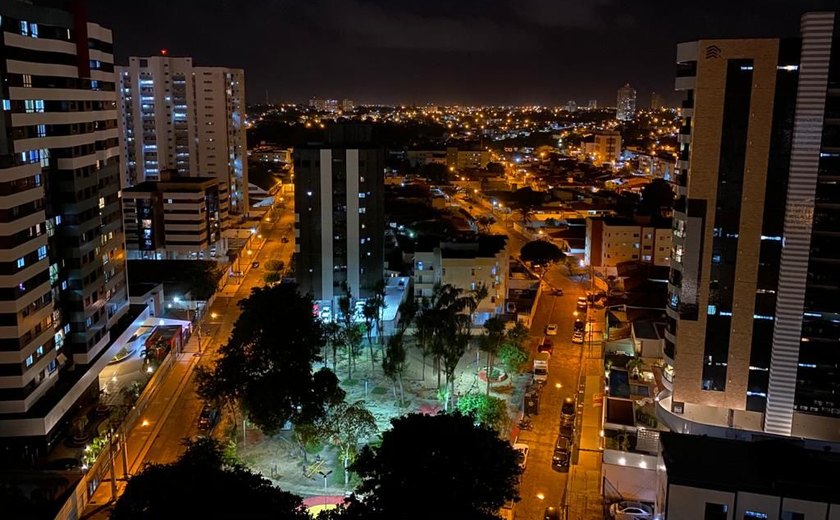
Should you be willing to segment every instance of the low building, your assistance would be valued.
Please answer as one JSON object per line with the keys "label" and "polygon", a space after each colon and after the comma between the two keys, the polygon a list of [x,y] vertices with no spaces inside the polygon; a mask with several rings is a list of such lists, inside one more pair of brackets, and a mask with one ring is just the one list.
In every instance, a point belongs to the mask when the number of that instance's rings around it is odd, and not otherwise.
{"label": "low building", "polygon": [[620,263],[628,261],[638,261],[660,266],[670,265],[672,229],[670,225],[659,227],[638,224],[630,220],[606,217],[587,219],[585,255],[584,261],[587,266],[596,267],[614,267]]}
{"label": "low building", "polygon": [[408,150],[406,153],[406,158],[411,166],[414,167],[431,164],[447,164],[447,151],[441,148],[441,149]]}
{"label": "low building", "polygon": [[291,165],[292,161],[292,149],[261,143],[260,145],[248,151],[248,158],[254,162],[282,165]]}
{"label": "low building", "polygon": [[508,282],[509,260],[507,237],[500,235],[480,235],[473,239],[445,242],[437,242],[433,240],[422,240],[418,242],[414,262],[414,276],[415,298],[419,299],[432,297],[435,285],[444,285],[449,284],[468,292],[483,284],[487,287],[489,293],[487,298],[481,301],[475,313],[474,325],[481,325],[491,316],[504,313]]}
{"label": "low building", "polygon": [[674,433],[661,433],[660,440],[662,450],[658,466],[659,480],[656,502],[656,510],[660,518],[671,520],[715,520],[746,519],[789,520],[840,520],[840,489],[837,485],[835,476],[840,472],[840,454],[829,450],[808,449],[790,440],[768,440],[744,441]]}
{"label": "low building", "polygon": [[446,163],[449,168],[453,168],[458,171],[469,169],[484,169],[491,160],[491,154],[488,150],[479,148],[469,148],[447,147],[446,152]]}
{"label": "low building", "polygon": [[595,134],[594,139],[594,144],[592,152],[594,156],[594,163],[599,165],[608,163],[613,164],[619,161],[622,148],[622,141],[621,134],[616,131],[600,131]]}
{"label": "low building", "polygon": [[659,178],[673,182],[676,180],[675,174],[676,164],[676,157],[672,154],[667,153],[651,154],[646,154],[640,153],[636,155],[639,165],[639,170],[642,174],[654,178]]}
{"label": "low building", "polygon": [[187,259],[210,258],[217,255],[213,249],[221,238],[222,230],[228,226],[228,195],[226,185],[214,177],[166,177],[162,180],[144,182],[123,190],[122,195],[127,254],[129,259]]}

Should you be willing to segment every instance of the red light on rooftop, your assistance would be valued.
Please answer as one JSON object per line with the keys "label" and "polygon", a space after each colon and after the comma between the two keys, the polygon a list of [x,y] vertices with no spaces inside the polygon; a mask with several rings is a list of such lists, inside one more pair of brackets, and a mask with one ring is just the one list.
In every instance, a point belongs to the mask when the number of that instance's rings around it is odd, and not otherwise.
{"label": "red light on rooftop", "polygon": [[168,54],[168,49],[161,49],[160,52],[162,56],[167,56]]}

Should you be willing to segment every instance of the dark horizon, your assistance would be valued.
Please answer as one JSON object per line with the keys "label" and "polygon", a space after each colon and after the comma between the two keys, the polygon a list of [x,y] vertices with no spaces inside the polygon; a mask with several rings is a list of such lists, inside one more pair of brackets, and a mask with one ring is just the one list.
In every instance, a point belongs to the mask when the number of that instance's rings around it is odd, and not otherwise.
{"label": "dark horizon", "polygon": [[227,0],[170,0],[166,2],[114,2],[110,0],[89,0],[90,19],[113,29],[117,64],[126,63],[129,56],[155,55],[165,48],[171,56],[192,56],[199,65],[245,68],[248,103],[264,102],[268,89],[271,102],[303,102],[312,97],[350,99],[362,104],[564,105],[570,98],[585,106],[588,99],[597,99],[602,106],[614,106],[616,90],[627,82],[637,89],[637,106],[648,106],[652,90],[672,104],[680,98],[672,89],[676,43],[701,38],[732,38],[797,36],[801,13],[836,8],[836,1],[824,0],[726,2],[719,0],[692,3],[639,0],[628,10],[614,0],[495,0],[487,2],[464,0],[454,5],[443,0],[429,0],[420,4],[403,0],[313,0],[299,4],[291,1],[251,0],[247,6]]}

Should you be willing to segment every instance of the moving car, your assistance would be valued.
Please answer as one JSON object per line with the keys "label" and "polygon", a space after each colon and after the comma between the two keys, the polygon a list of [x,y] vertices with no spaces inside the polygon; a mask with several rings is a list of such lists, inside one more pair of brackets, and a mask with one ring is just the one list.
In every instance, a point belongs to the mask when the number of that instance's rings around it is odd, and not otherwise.
{"label": "moving car", "polygon": [[578,298],[576,306],[578,311],[586,311],[588,306],[586,297],[582,296]]}
{"label": "moving car", "polygon": [[575,407],[575,400],[571,397],[566,397],[561,407],[561,424],[573,424],[576,412]]}
{"label": "moving car", "polygon": [[528,445],[524,443],[516,443],[512,446],[518,453],[518,463],[521,469],[524,471],[526,466],[529,449]]}
{"label": "moving car", "polygon": [[547,338],[543,338],[543,339],[537,348],[537,352],[548,352],[549,354],[553,354],[553,344],[551,340]]}
{"label": "moving car", "polygon": [[555,288],[554,290],[553,288],[552,294],[555,296],[563,296],[564,293],[562,289],[560,288]]}
{"label": "moving car", "polygon": [[258,268],[260,266],[260,262],[259,261],[255,261],[251,263],[252,268]]}
{"label": "moving car", "polygon": [[543,520],[560,520],[560,514],[558,509],[550,506],[545,508],[544,513]]}
{"label": "moving car", "polygon": [[653,519],[653,511],[650,506],[638,502],[624,501],[612,504],[609,509],[610,517],[616,520],[636,520]]}
{"label": "moving car", "polygon": [[584,343],[584,336],[582,331],[578,331],[576,330],[573,334],[572,338],[572,342],[577,344],[581,344]]}
{"label": "moving car", "polygon": [[545,332],[546,335],[552,336],[557,335],[558,329],[558,325],[553,323],[549,323],[546,327]]}
{"label": "moving car", "polygon": [[198,421],[198,428],[203,431],[211,431],[218,421],[219,417],[219,414],[217,409],[206,404],[202,409]]}
{"label": "moving car", "polygon": [[555,444],[554,453],[552,457],[552,469],[559,471],[567,471],[570,463],[570,442],[568,438],[562,436],[558,436]]}

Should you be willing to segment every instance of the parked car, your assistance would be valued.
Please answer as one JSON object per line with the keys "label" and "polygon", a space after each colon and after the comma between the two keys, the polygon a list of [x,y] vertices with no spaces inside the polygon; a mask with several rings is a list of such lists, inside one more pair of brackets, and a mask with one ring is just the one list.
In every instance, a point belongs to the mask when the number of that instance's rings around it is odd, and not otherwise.
{"label": "parked car", "polygon": [[561,407],[561,424],[573,424],[576,412],[575,402],[572,397],[566,397]]}
{"label": "parked car", "polygon": [[198,421],[198,428],[203,431],[211,431],[215,426],[219,418],[219,413],[217,409],[206,404],[202,409]]}
{"label": "parked car", "polygon": [[521,469],[524,471],[526,466],[529,450],[529,446],[524,443],[516,443],[512,446],[518,453],[518,463]]}
{"label": "parked car", "polygon": [[281,239],[281,243],[288,243],[289,241],[288,237],[284,236]]}
{"label": "parked car", "polygon": [[560,435],[567,438],[572,441],[574,437],[574,426],[573,422],[563,424],[561,418]]}
{"label": "parked car", "polygon": [[558,327],[557,324],[551,323],[550,323],[546,326],[545,330],[545,334],[551,336],[557,335],[558,331]]}
{"label": "parked car", "polygon": [[587,306],[588,306],[586,297],[582,296],[578,298],[576,306],[578,311],[580,311],[584,312],[587,310]]}
{"label": "parked car", "polygon": [[570,463],[570,449],[571,445],[569,439],[562,436],[558,436],[555,444],[554,453],[552,457],[552,469],[559,471],[567,471]]}
{"label": "parked car", "polygon": [[585,329],[585,325],[582,319],[576,319],[574,323],[574,331],[579,331],[583,332]]}
{"label": "parked car", "polygon": [[653,519],[653,509],[648,505],[637,502],[626,501],[622,501],[617,503],[612,504],[609,509],[610,517],[616,520],[636,520]]}
{"label": "parked car", "polygon": [[252,268],[258,268],[260,266],[260,262],[259,261],[255,261],[251,263]]}
{"label": "parked car", "polygon": [[582,331],[578,331],[576,330],[573,334],[572,338],[572,342],[577,344],[581,344],[584,343],[584,336]]}
{"label": "parked car", "polygon": [[549,354],[553,354],[553,344],[551,340],[547,338],[543,338],[537,349],[538,352],[548,352]]}
{"label": "parked car", "polygon": [[545,508],[544,513],[543,520],[560,520],[560,514],[558,509],[550,506]]}

